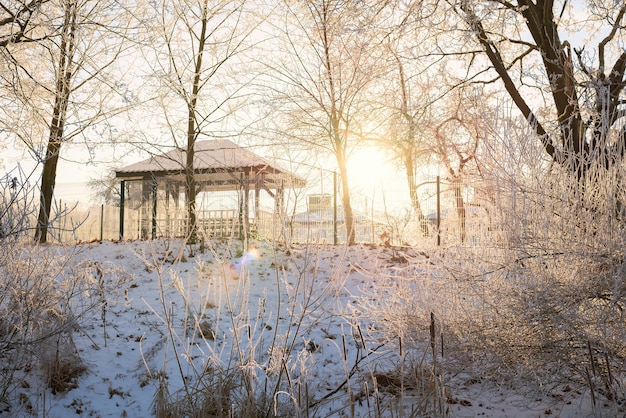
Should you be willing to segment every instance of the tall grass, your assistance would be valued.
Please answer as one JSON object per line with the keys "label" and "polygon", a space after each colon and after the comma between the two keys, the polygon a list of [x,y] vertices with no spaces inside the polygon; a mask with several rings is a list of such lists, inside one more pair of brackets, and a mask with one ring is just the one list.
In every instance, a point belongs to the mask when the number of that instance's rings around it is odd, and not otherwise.
{"label": "tall grass", "polygon": [[[336,267],[332,277],[321,277],[320,263],[329,263],[322,256],[324,247],[315,245],[286,247],[282,244],[257,241],[253,243],[261,247],[266,267],[252,277],[245,265],[234,278],[229,262],[247,252],[241,241],[206,241],[198,247],[181,252],[167,243],[165,249],[155,246],[142,255],[149,269],[157,273],[161,296],[158,304],[150,304],[153,313],[160,318],[166,330],[167,353],[160,367],[151,361],[147,372],[158,383],[153,404],[158,417],[188,416],[249,417],[289,417],[358,416],[366,411],[372,417],[388,417],[421,416],[437,410],[436,416],[447,416],[449,395],[434,359],[442,356],[438,348],[434,355],[407,348],[400,350],[388,343],[386,335],[366,328],[352,310],[346,309],[341,298],[347,276],[353,271],[348,262],[350,248],[343,247],[344,254],[334,261]],[[193,274],[181,270],[180,259],[190,261],[189,254],[194,254],[196,268]],[[325,359],[337,358],[341,367],[332,369],[334,375],[327,375]],[[252,285],[256,282],[265,285],[265,296],[253,297]],[[268,306],[268,298],[277,298],[277,306]],[[206,254],[202,254],[199,247],[204,247]]]}
{"label": "tall grass", "polygon": [[[168,381],[161,379],[155,402],[155,410],[158,417],[177,416],[296,416],[300,400],[305,391],[300,384],[304,376],[293,376],[294,360],[299,364],[299,374],[306,369],[306,361],[301,354],[293,359],[300,334],[298,328],[303,325],[309,306],[315,303],[312,290],[313,280],[307,280],[304,267],[297,283],[298,297],[304,297],[304,305],[298,304],[292,299],[280,303],[278,312],[265,310],[265,300],[251,300],[250,295],[250,279],[245,265],[233,275],[229,260],[244,253],[246,249],[239,248],[233,251],[232,246],[241,247],[241,242],[233,241],[217,248],[205,243],[205,249],[211,253],[210,266],[204,261],[199,262],[195,279],[214,290],[198,295],[198,290],[179,277],[176,267],[168,268],[162,263],[156,266],[161,287],[174,286],[185,307],[183,318],[176,318],[168,308],[171,302],[162,291],[161,307],[153,307],[164,320],[178,371],[183,375],[192,375],[192,379],[182,381],[182,385],[171,392]],[[268,271],[267,281],[274,281],[279,291],[284,291],[284,274],[285,262],[274,252],[273,272]],[[189,361],[196,346],[205,356],[199,364]],[[168,369],[168,364],[164,363],[163,370]],[[225,247],[230,250],[220,253]],[[203,256],[196,252],[197,257]]]}

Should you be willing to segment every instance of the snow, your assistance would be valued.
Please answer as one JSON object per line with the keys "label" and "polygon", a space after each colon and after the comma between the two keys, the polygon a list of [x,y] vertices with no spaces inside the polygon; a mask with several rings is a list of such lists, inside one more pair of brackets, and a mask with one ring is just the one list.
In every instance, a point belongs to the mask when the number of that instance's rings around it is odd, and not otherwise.
{"label": "snow", "polygon": [[[369,272],[380,270],[381,263],[399,270],[403,265],[392,265],[398,254],[383,247],[363,246],[293,246],[288,250],[257,241],[246,253],[238,241],[212,241],[204,251],[196,249],[191,257],[188,248],[177,241],[149,241],[84,243],[71,248],[76,264],[96,266],[103,281],[106,304],[90,311],[74,334],[74,341],[87,370],[78,378],[75,389],[53,395],[41,382],[31,380],[19,390],[20,404],[0,416],[91,417],[150,417],[155,415],[155,399],[160,386],[166,385],[169,396],[178,397],[211,367],[224,373],[234,369],[247,376],[257,396],[267,386],[272,394],[278,376],[282,371],[281,390],[275,392],[285,416],[294,416],[292,394],[286,388],[306,390],[310,399],[308,417],[373,416],[401,416],[396,408],[399,395],[405,403],[405,416],[424,400],[409,388],[400,394],[387,389],[383,378],[398,370],[398,347],[385,333],[384,324],[363,313],[360,299],[369,295],[377,280]],[[479,379],[468,372],[442,377],[449,395],[445,407],[451,417],[530,417],[549,416],[572,417],[597,415],[584,388],[573,388],[563,384],[548,393],[527,388],[522,384],[505,386]],[[423,347],[409,347],[404,350],[424,351],[429,344],[425,339]],[[379,393],[374,395],[372,376],[377,376]],[[241,393],[232,399],[243,399]]]}

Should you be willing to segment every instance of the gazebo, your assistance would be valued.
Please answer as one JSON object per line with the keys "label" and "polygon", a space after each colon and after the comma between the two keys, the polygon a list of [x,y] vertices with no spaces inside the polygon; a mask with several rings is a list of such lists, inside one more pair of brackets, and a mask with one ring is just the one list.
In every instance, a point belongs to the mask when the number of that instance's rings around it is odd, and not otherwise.
{"label": "gazebo", "polygon": [[[306,186],[306,180],[282,169],[256,154],[228,140],[196,141],[194,149],[194,172],[198,196],[210,197],[213,192],[227,192],[236,193],[237,209],[208,210],[197,202],[197,223],[199,230],[211,236],[223,236],[237,230],[239,234],[251,226],[250,197],[254,191],[254,222],[258,223],[261,216],[260,195],[263,190],[274,200],[272,213],[284,213],[284,193],[286,188],[300,188]],[[144,239],[150,235],[153,239],[160,235],[176,236],[185,234],[187,229],[187,215],[184,209],[185,189],[185,170],[186,150],[179,147],[170,151],[115,170],[116,178],[120,179],[120,218],[119,233],[120,239],[124,238],[125,224],[124,213],[127,206],[132,203],[135,209],[139,209],[138,235]],[[135,196],[127,197],[132,184]]]}

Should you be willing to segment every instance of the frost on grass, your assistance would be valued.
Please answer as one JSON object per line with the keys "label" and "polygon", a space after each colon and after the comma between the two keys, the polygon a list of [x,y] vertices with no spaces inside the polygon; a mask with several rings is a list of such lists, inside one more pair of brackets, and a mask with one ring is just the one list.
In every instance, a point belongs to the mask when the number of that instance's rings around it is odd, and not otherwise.
{"label": "frost on grass", "polygon": [[[39,401],[47,393],[54,395],[67,393],[79,387],[79,380],[89,368],[75,344],[75,335],[86,335],[87,323],[96,318],[104,325],[107,321],[107,307],[110,297],[124,275],[113,265],[106,265],[94,260],[80,260],[80,247],[40,246],[32,243],[30,221],[34,212],[33,198],[34,194],[26,181],[10,182],[11,188],[0,191],[0,365],[0,411],[17,416],[22,412],[36,414],[42,411]],[[40,392],[33,395],[33,389]]]}
{"label": "frost on grass", "polygon": [[[408,256],[406,265],[390,267],[383,263],[364,273],[375,279],[374,285],[360,301],[361,312],[383,327],[390,343],[425,346],[422,364],[436,361],[436,347],[444,354],[437,365],[446,384],[453,388],[460,385],[453,376],[463,376],[466,381],[490,382],[497,387],[507,387],[520,393],[537,393],[558,398],[575,391],[583,394],[593,413],[621,414],[626,397],[624,389],[626,325],[624,311],[626,294],[625,277],[626,212],[621,207],[626,198],[619,175],[601,169],[580,180],[559,176],[525,179],[520,175],[494,178],[497,199],[492,200],[489,234],[480,238],[480,245],[447,244],[429,251],[428,256]],[[440,333],[432,334],[433,320]]]}

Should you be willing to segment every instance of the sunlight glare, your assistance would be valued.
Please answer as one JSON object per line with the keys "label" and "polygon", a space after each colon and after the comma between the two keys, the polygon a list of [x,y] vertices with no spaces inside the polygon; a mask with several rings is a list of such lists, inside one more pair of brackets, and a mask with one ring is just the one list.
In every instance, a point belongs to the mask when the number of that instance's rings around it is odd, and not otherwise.
{"label": "sunlight glare", "polygon": [[348,173],[350,184],[353,187],[365,190],[371,190],[372,188],[380,186],[389,182],[397,181],[399,173],[396,167],[390,162],[388,157],[384,151],[372,146],[367,146],[354,151],[348,162]]}

